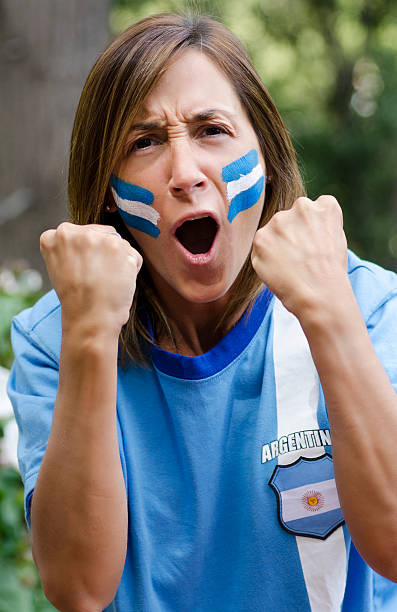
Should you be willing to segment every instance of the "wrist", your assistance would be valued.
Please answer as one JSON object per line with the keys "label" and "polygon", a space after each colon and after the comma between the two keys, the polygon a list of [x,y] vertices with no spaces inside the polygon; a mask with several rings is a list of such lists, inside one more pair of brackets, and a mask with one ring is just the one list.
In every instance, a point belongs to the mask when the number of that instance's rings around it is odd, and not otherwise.
{"label": "wrist", "polygon": [[326,294],[314,296],[315,298],[307,301],[305,305],[296,315],[299,320],[303,330],[310,343],[316,343],[321,341],[327,339],[327,342],[333,341],[337,342],[338,338],[344,341],[348,338],[352,339],[356,332],[360,338],[363,332],[367,329],[347,275],[346,282],[340,282],[332,289],[331,285]]}
{"label": "wrist", "polygon": [[102,358],[105,354],[108,358],[113,355],[117,359],[119,334],[117,330],[103,326],[79,322],[81,323],[67,324],[62,327],[62,354],[67,354],[80,360],[85,356],[90,359],[96,360]]}
{"label": "wrist", "polygon": [[352,289],[348,275],[346,274],[333,278],[327,278],[322,287],[306,287],[304,292],[300,295],[294,298],[292,303],[286,305],[289,309],[298,319],[303,328],[317,326],[328,321],[331,323],[333,319],[340,320],[346,313],[353,309],[356,312],[358,308],[354,293]]}
{"label": "wrist", "polygon": [[118,336],[105,329],[96,329],[83,326],[75,325],[62,333],[62,340],[59,369],[59,384],[57,402],[57,414],[64,414],[74,415],[76,406],[83,421],[91,413],[94,405],[96,410],[101,412],[100,406],[104,406],[105,414],[111,414],[110,406],[115,408],[117,381]]}
{"label": "wrist", "polygon": [[113,343],[117,344],[121,328],[113,318],[109,317],[107,321],[105,317],[98,317],[86,315],[82,316],[72,316],[65,314],[62,310],[62,338],[70,338],[71,342],[74,339],[81,342],[87,341],[87,343]]}

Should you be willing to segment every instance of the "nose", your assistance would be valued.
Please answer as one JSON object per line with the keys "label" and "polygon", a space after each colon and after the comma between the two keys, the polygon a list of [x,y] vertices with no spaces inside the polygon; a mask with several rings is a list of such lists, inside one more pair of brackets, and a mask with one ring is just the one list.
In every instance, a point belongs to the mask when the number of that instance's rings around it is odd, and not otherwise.
{"label": "nose", "polygon": [[172,194],[177,197],[184,197],[192,195],[195,191],[206,188],[207,183],[207,178],[203,171],[200,169],[199,160],[194,154],[189,143],[175,143],[170,149],[170,158],[171,166],[169,188]]}

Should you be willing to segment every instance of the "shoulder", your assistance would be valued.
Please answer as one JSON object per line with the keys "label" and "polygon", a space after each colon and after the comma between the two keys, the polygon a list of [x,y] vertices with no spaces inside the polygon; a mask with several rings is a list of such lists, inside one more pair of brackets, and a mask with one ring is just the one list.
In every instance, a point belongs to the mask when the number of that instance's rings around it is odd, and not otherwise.
{"label": "shoulder", "polygon": [[397,308],[397,274],[378,265],[361,259],[349,250],[348,255],[348,272],[351,284],[362,313],[364,320],[368,321],[372,314],[391,300],[395,299]]}
{"label": "shoulder", "polygon": [[55,292],[53,290],[41,297],[34,306],[19,313],[13,320],[12,336],[14,352],[18,352],[18,347],[22,339],[39,348],[45,352],[57,362],[59,362],[60,349],[61,343],[61,305]]}

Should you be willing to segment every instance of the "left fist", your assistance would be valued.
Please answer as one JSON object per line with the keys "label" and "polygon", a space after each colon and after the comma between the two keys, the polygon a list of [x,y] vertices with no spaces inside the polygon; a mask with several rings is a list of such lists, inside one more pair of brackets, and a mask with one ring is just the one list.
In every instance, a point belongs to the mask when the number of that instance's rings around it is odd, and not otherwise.
{"label": "left fist", "polygon": [[343,228],[343,218],[341,209],[337,201],[333,196],[323,195],[314,201],[304,197],[297,198],[291,209],[277,212],[265,226],[258,230],[254,238],[251,258],[253,267],[262,282],[283,302],[284,306],[299,318],[302,309],[314,307],[326,304],[328,300],[337,299],[337,289],[348,281],[347,270],[347,243]]}

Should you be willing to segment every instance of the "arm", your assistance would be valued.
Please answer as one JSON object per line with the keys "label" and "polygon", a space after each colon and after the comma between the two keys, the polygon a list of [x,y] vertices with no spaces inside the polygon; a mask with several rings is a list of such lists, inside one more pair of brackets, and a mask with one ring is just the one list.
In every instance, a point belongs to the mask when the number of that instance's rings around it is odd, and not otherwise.
{"label": "arm", "polygon": [[40,572],[45,593],[51,602],[62,611],[100,611],[113,599],[123,571],[127,541],[127,503],[117,441],[116,416],[117,356],[119,331],[127,318],[135,287],[135,279],[142,260],[128,243],[109,233],[112,229],[98,226],[79,227],[63,223],[57,230],[51,230],[42,236],[41,246],[51,279],[62,305],[62,341],[59,384],[51,432],[32,500],[31,519],[33,553]]}
{"label": "arm", "polygon": [[341,211],[335,199],[324,195],[314,203],[305,198],[299,199],[291,210],[278,213],[267,226],[258,232],[254,242],[253,264],[259,276],[299,320],[306,335],[324,392],[331,428],[335,477],[342,509],[351,535],[361,555],[378,572],[397,582],[397,563],[395,553],[397,545],[397,467],[394,450],[397,433],[397,396],[373,348],[346,272],[346,242],[343,231]]}

